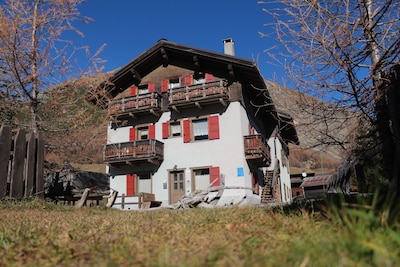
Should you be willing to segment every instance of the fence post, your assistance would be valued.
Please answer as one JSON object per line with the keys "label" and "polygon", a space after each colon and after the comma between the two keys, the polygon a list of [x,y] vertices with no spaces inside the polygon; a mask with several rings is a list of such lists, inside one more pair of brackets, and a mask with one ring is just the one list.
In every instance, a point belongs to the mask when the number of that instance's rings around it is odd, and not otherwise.
{"label": "fence post", "polygon": [[34,135],[32,132],[27,135],[27,149],[26,160],[25,165],[26,163],[25,175],[24,179],[25,183],[25,187],[24,196],[27,197],[31,196],[34,194],[34,190],[35,168],[35,146],[36,148],[35,142]]}
{"label": "fence post", "polygon": [[25,152],[26,148],[25,135],[25,130],[19,129],[15,137],[14,141],[13,158],[12,171],[10,183],[10,197],[18,199],[21,199],[23,195],[23,176],[24,170]]}
{"label": "fence post", "polygon": [[0,154],[0,199],[4,198],[6,196],[7,190],[8,170],[10,158],[11,148],[11,141],[12,137],[11,128],[7,126],[2,125],[0,129],[0,145],[1,149]]}
{"label": "fence post", "polygon": [[44,199],[44,141],[43,136],[41,132],[40,132],[35,135],[36,144],[36,171],[35,175],[36,179],[36,196],[40,198]]}

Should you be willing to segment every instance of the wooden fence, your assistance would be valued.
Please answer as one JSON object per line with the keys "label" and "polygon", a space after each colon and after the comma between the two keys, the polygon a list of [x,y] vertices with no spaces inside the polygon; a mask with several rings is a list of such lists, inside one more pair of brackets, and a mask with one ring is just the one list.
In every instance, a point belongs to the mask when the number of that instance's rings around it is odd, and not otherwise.
{"label": "wooden fence", "polygon": [[33,196],[44,198],[44,181],[43,177],[44,155],[44,144],[42,134],[27,133],[20,128],[14,136],[10,127],[2,125],[0,129],[0,199],[8,198],[17,199],[21,199]]}

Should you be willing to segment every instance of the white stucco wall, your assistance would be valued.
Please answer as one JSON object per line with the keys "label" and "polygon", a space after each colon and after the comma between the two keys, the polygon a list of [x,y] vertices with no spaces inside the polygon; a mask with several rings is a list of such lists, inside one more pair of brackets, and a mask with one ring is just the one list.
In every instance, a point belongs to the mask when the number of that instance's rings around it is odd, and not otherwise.
{"label": "white stucco wall", "polygon": [[[242,199],[244,195],[248,195],[249,200],[252,196],[252,183],[251,174],[244,153],[244,145],[243,136],[248,135],[248,127],[249,123],[246,112],[239,102],[234,102],[229,104],[225,112],[221,114],[209,114],[212,115],[219,115],[219,122],[220,138],[215,140],[201,140],[188,143],[183,143],[183,136],[175,137],[171,137],[167,139],[162,139],[162,123],[170,120],[171,112],[165,112],[163,113],[156,124],[156,139],[164,142],[164,159],[157,171],[152,176],[152,193],[154,193],[157,201],[162,201],[164,205],[168,204],[169,197],[168,184],[168,173],[176,166],[177,170],[185,170],[185,180],[186,194],[190,194],[192,186],[192,168],[199,168],[219,167],[222,180],[226,186],[236,186],[250,188],[247,190],[225,190],[226,203],[221,200],[221,205],[234,203]],[[116,143],[129,141],[129,127],[114,129],[108,128],[108,143]],[[126,194],[126,175],[116,175],[110,179],[110,187],[122,194]],[[135,172],[134,167],[131,172]]]}
{"label": "white stucco wall", "polygon": [[[162,134],[161,123],[170,120],[170,112],[164,112],[156,126],[156,139],[164,141],[164,160],[157,171],[153,176],[153,191],[156,195],[158,200],[168,203],[168,191],[162,184],[168,182],[168,170],[172,170],[176,164],[178,170],[185,170],[186,188],[186,194],[190,194],[192,185],[191,172],[192,168],[219,166],[220,170],[220,174],[223,179],[226,186],[238,186],[251,188],[251,178],[250,171],[244,156],[243,136],[247,135],[248,121],[246,113],[241,105],[237,101],[230,104],[225,112],[219,116],[219,122],[220,138],[216,140],[203,140],[184,143],[182,136],[162,139]],[[238,168],[243,168],[243,176],[238,176]],[[237,195],[237,192],[230,192]]]}
{"label": "white stucco wall", "polygon": [[285,153],[281,153],[282,149],[282,144],[280,140],[279,140],[274,133],[268,141],[268,145],[271,147],[271,158],[272,160],[270,165],[267,169],[272,171],[276,164],[276,160],[280,161],[279,162],[280,173],[281,187],[280,189],[281,193],[281,199],[282,203],[291,203],[292,201],[291,185],[290,178],[290,168],[288,159],[283,159],[282,156]]}

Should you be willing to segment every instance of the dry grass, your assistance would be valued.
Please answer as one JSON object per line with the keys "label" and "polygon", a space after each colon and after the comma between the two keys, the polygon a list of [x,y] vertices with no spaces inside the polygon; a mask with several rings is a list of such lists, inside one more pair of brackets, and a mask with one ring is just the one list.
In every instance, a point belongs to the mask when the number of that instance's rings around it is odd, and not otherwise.
{"label": "dry grass", "polygon": [[[1,202],[0,207],[0,266],[365,266],[369,265],[391,266],[399,256],[398,245],[395,241],[380,238],[379,252],[370,247],[374,233],[368,233],[366,239],[356,240],[343,228],[332,223],[318,214],[312,214],[299,210],[286,214],[282,212],[260,207],[181,210],[158,210],[142,212],[120,211],[114,209],[92,208],[76,209],[69,207],[62,207],[38,201],[29,204]],[[385,255],[394,248],[395,255]],[[382,238],[386,233],[382,232],[377,235]]]}

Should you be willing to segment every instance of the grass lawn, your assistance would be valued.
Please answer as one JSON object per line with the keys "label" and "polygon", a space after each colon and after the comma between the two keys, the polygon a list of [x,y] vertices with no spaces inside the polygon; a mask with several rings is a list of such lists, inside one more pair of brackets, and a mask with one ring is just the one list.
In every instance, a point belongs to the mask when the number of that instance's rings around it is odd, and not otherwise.
{"label": "grass lawn", "polygon": [[0,266],[396,266],[400,266],[400,236],[397,225],[389,227],[372,225],[369,220],[375,222],[369,215],[352,214],[331,219],[316,212],[307,212],[301,208],[290,212],[263,207],[230,208],[175,210],[158,210],[139,212],[100,208],[83,208],[63,207],[35,200],[31,202],[0,202]]}

